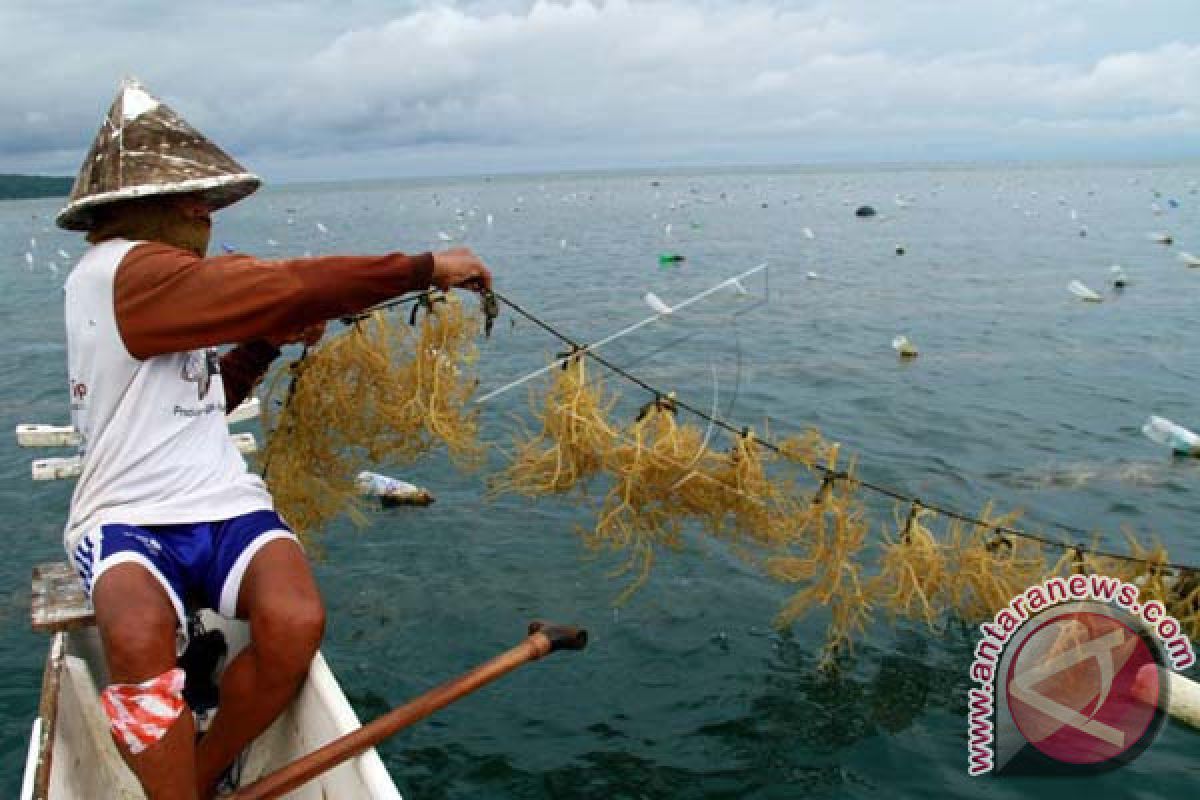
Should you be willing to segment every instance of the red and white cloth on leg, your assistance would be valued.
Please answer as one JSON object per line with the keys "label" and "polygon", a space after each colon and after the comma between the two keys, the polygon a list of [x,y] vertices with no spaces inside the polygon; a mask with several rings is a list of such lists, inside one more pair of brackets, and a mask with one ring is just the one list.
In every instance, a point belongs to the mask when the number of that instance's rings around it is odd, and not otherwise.
{"label": "red and white cloth on leg", "polygon": [[102,705],[109,718],[114,735],[124,743],[132,754],[138,754],[161,739],[186,706],[182,693],[185,681],[185,671],[180,668],[175,668],[140,684],[112,684],[101,693]]}

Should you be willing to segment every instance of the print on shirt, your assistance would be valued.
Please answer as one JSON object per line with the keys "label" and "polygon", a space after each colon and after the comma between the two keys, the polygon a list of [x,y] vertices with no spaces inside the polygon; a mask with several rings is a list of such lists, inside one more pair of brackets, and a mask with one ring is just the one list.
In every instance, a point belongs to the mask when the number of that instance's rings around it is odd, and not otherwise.
{"label": "print on shirt", "polygon": [[218,351],[213,347],[203,351],[192,351],[187,354],[182,370],[182,380],[197,383],[197,399],[202,401],[210,389],[212,375],[220,374],[220,368]]}

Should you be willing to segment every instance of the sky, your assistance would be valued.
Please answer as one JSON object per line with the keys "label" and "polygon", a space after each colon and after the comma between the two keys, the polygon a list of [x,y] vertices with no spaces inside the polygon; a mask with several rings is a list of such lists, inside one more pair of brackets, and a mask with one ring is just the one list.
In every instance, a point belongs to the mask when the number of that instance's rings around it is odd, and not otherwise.
{"label": "sky", "polygon": [[735,0],[479,0],[468,2],[385,0],[208,0],[202,3],[84,0],[0,0],[0,172],[74,175],[123,76],[132,76],[248,167],[273,182],[540,171],[733,165],[925,162],[1169,160],[1200,158],[1200,0]]}

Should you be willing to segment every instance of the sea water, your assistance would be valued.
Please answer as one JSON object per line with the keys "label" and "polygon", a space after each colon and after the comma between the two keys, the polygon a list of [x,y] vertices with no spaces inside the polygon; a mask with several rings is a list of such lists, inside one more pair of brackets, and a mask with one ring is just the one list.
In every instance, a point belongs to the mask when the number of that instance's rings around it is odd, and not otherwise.
{"label": "sea water", "polygon": [[[1200,375],[1200,273],[1177,260],[1178,250],[1200,251],[1200,164],[751,170],[549,175],[274,187],[218,215],[211,247],[274,257],[472,246],[494,270],[497,288],[579,341],[594,341],[649,315],[647,291],[671,305],[765,260],[768,271],[616,343],[608,354],[649,381],[731,420],[782,435],[815,425],[857,458],[864,477],[969,513],[994,498],[1001,509],[1024,508],[1023,525],[1121,545],[1125,533],[1166,543],[1173,560],[1200,564],[1200,461],[1174,458],[1139,432],[1151,413],[1197,428],[1196,378]],[[431,489],[436,505],[374,513],[363,531],[341,520],[323,537],[317,570],[330,615],[324,651],[361,718],[371,718],[518,642],[529,619],[548,618],[589,628],[590,648],[530,665],[388,741],[380,752],[403,791],[413,797],[773,797],[1012,796],[1079,790],[1102,796],[1184,796],[1196,790],[1196,734],[1170,724],[1152,748],[1126,769],[1088,780],[977,780],[966,777],[966,694],[973,636],[958,625],[939,633],[878,619],[838,672],[817,669],[825,621],[819,612],[781,633],[770,622],[789,594],[729,553],[691,538],[685,551],[661,557],[647,585],[618,609],[620,556],[585,552],[574,531],[592,521],[599,499],[484,499],[486,474],[501,465],[520,418],[530,419],[525,386],[484,406],[481,430],[494,447],[486,470],[460,475],[441,455],[380,470]],[[68,422],[61,284],[84,243],[51,224],[58,200],[0,202],[0,425]],[[16,795],[49,640],[28,630],[29,572],[34,563],[62,559],[61,530],[72,486],[29,481],[30,458],[54,453],[18,449],[13,438],[0,446],[0,796]],[[477,362],[483,390],[546,364],[562,346],[506,310]],[[612,378],[622,395],[617,417],[631,418],[648,396]],[[1082,303],[1065,288],[1074,278],[1102,293],[1103,303]],[[921,356],[902,362],[890,345],[897,334],[909,337]],[[1118,294],[1107,284],[1112,264],[1122,264],[1130,285]],[[1173,233],[1170,248],[1148,238],[1157,230]],[[853,211],[869,203],[879,214],[862,220]]]}

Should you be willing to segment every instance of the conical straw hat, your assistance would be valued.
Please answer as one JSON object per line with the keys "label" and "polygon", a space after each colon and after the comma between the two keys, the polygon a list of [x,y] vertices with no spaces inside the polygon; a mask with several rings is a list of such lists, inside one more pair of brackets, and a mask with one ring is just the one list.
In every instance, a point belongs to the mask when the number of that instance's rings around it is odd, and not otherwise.
{"label": "conical straw hat", "polygon": [[152,96],[136,81],[126,80],[122,85],[83,163],[65,207],[59,212],[56,221],[60,227],[71,230],[88,230],[93,223],[92,211],[102,205],[131,198],[178,193],[200,193],[214,210],[230,205],[253,192],[262,182],[192,127],[171,109]]}

